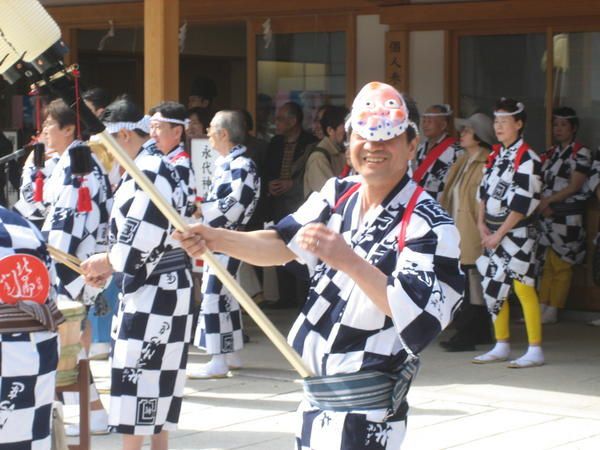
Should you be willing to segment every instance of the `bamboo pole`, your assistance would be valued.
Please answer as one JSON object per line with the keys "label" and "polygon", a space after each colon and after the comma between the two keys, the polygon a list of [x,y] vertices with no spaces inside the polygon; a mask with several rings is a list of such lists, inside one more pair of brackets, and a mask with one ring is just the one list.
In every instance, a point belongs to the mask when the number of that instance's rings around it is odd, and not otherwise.
{"label": "bamboo pole", "polygon": [[77,258],[54,247],[47,245],[48,253],[49,251],[50,256],[58,262],[68,267],[72,270],[80,274],[80,275],[84,275],[83,271],[80,266],[81,266],[81,261]]}
{"label": "bamboo pole", "polygon": [[[312,375],[296,351],[290,346],[279,331],[229,273],[208,249],[201,257],[212,267],[219,279],[271,341],[303,379]],[[177,230],[182,232],[188,230],[188,226],[181,216],[161,194],[108,132],[104,131],[96,135],[126,171],[150,197],[152,201],[157,207],[174,226]]]}

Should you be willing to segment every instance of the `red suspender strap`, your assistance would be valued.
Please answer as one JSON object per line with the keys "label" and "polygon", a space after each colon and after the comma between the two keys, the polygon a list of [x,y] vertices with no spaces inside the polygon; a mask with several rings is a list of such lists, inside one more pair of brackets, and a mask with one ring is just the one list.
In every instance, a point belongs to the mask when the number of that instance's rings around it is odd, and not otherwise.
{"label": "red suspender strap", "polygon": [[413,175],[413,180],[418,183],[420,182],[425,174],[433,164],[444,152],[448,147],[456,142],[456,139],[452,137],[448,137],[439,143],[430,150],[424,160],[415,171]]}
{"label": "red suspender strap", "polygon": [[580,142],[575,142],[573,146],[572,151],[571,157],[574,159],[576,158],[577,153],[580,149],[584,147],[583,144],[579,143]]}
{"label": "red suspender strap", "polygon": [[492,146],[492,152],[489,154],[486,165],[486,168],[491,168],[493,165],[495,160],[500,152],[501,148],[501,145],[497,144],[496,144]]}
{"label": "red suspender strap", "polygon": [[356,184],[352,186],[342,194],[336,202],[333,208],[333,211],[337,210],[339,206],[343,204],[349,197],[361,187],[361,183],[356,183]]}
{"label": "red suspender strap", "polygon": [[[530,149],[529,145],[524,142],[518,149],[515,159],[514,166],[515,172],[518,170],[522,156]],[[492,147],[492,151],[488,157],[486,168],[490,168],[493,166],[494,162],[501,150],[502,146],[497,144]]]}
{"label": "red suspender strap", "polygon": [[421,186],[417,186],[412,195],[409,201],[403,214],[401,221],[399,234],[398,239],[398,253],[401,253],[404,248],[407,228],[410,221],[411,216],[413,212],[419,197],[424,190]]}
{"label": "red suspender strap", "polygon": [[[419,197],[425,191],[422,187],[417,185],[407,205],[402,217],[398,239],[398,250],[399,254],[403,250],[406,236],[406,230],[410,221],[411,216],[413,212]],[[357,183],[344,192],[337,201],[333,208],[334,211],[341,205],[355,192],[361,187],[361,183]]]}
{"label": "red suspender strap", "polygon": [[[578,142],[574,142],[572,148],[570,157],[574,159],[576,158],[577,153],[580,149],[584,147],[584,145]],[[546,162],[545,161],[551,159],[555,151],[556,147],[553,147],[547,151],[543,156],[542,154],[542,163]]]}
{"label": "red suspender strap", "polygon": [[347,164],[345,164],[339,176],[339,178],[344,178],[348,176],[351,170],[351,167]]}
{"label": "red suspender strap", "polygon": [[524,142],[523,142],[517,151],[514,164],[514,168],[515,172],[518,170],[523,155],[530,149],[529,145]]}
{"label": "red suspender strap", "polygon": [[185,158],[190,159],[190,155],[187,152],[183,151],[175,156],[174,158],[170,160],[170,162],[174,162],[180,159]]}

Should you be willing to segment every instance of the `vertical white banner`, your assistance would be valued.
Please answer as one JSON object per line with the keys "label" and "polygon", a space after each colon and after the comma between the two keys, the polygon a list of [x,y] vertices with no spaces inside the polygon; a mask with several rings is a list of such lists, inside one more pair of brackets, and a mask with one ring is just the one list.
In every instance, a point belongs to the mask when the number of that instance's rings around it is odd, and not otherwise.
{"label": "vertical white banner", "polygon": [[191,151],[192,163],[195,174],[197,186],[197,195],[205,200],[210,190],[214,176],[215,168],[215,162],[218,157],[218,153],[210,147],[208,138],[201,139],[193,139],[191,142]]}

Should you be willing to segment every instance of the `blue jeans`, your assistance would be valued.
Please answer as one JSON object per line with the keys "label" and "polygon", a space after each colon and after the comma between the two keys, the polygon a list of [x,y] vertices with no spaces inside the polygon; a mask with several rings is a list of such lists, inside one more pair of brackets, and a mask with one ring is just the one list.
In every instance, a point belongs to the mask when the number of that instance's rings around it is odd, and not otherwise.
{"label": "blue jeans", "polygon": [[111,281],[107,287],[103,292],[103,294],[107,301],[109,306],[109,312],[103,316],[96,316],[94,312],[95,306],[91,307],[88,314],[88,319],[92,328],[92,343],[110,343],[110,333],[113,314],[115,314],[117,309],[116,305],[118,304],[118,289],[114,281]]}

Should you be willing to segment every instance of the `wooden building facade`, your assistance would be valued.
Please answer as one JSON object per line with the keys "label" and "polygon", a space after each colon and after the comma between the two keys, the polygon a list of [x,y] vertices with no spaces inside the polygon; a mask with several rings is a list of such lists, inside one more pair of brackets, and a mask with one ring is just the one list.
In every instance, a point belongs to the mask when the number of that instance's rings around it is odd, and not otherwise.
{"label": "wooden building facade", "polygon": [[[580,140],[595,150],[600,144],[600,0],[489,0],[469,1],[435,0],[168,0],[123,1],[114,3],[91,0],[42,0],[63,30],[63,36],[70,47],[69,62],[78,62],[89,71],[91,84],[107,85],[117,94],[119,89],[133,93],[147,108],[166,98],[185,102],[195,75],[206,73],[218,83],[220,92],[216,107],[244,107],[253,112],[260,128],[274,107],[289,98],[301,100],[309,114],[323,102],[347,104],[364,83],[375,79],[385,80],[413,97],[422,109],[433,103],[450,103],[458,116],[467,116],[479,110],[490,114],[494,99],[503,95],[519,98],[526,104],[530,118],[526,136],[536,149],[551,144],[551,116],[554,105],[574,106],[582,121]],[[600,289],[592,284],[589,257],[585,265],[577,269],[568,306],[574,309],[600,310]],[[587,215],[590,249],[600,221],[598,202],[591,201]],[[116,31],[103,48],[99,45],[111,22]]]}

